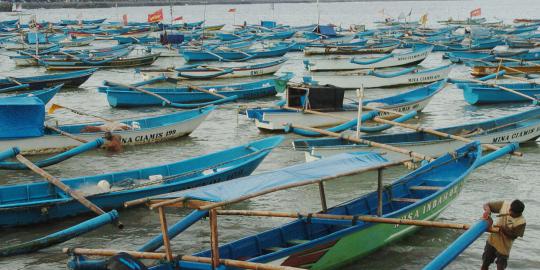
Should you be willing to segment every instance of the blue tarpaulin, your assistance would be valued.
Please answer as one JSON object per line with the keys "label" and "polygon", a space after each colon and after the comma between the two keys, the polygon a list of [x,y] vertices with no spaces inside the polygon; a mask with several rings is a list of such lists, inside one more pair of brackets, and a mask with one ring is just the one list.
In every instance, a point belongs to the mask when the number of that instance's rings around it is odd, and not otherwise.
{"label": "blue tarpaulin", "polygon": [[261,26],[267,28],[275,28],[277,25],[276,21],[261,21]]}
{"label": "blue tarpaulin", "polygon": [[27,34],[27,43],[30,44],[36,44],[36,40],[37,40],[39,44],[47,43],[47,36],[42,33],[33,33],[31,32]]}
{"label": "blue tarpaulin", "polygon": [[335,36],[337,35],[333,26],[328,25],[326,26],[322,25],[318,25],[314,32],[322,35],[329,36]]}
{"label": "blue tarpaulin", "polygon": [[322,178],[352,173],[361,169],[374,168],[389,162],[377,153],[356,152],[358,153],[344,153],[308,163],[304,163],[260,174],[235,179],[224,182],[192,189],[159,196],[156,197],[166,199],[182,197],[215,202],[232,200],[247,195],[295,183],[317,180]]}
{"label": "blue tarpaulin", "polygon": [[180,34],[161,34],[160,36],[160,40],[161,44],[179,44],[183,43],[185,38],[184,35]]}
{"label": "blue tarpaulin", "polygon": [[44,131],[45,109],[44,103],[38,97],[15,97],[11,98],[0,99],[0,138],[14,138],[35,137],[42,136]]}

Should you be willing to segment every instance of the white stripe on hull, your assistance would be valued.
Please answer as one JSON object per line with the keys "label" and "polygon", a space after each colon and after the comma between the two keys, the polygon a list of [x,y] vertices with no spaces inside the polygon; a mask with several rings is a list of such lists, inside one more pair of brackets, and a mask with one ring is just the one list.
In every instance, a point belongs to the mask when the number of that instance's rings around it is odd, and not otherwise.
{"label": "white stripe on hull", "polygon": [[360,87],[368,88],[385,87],[397,85],[403,85],[425,83],[435,82],[436,81],[447,78],[451,68],[449,68],[423,73],[424,72],[410,73],[391,78],[383,78],[371,75],[364,75],[354,74],[335,76],[322,76],[316,75],[312,76],[313,80],[322,85],[328,84],[344,88],[362,88]]}
{"label": "white stripe on hull", "polygon": [[388,53],[398,47],[398,45],[394,45],[396,46],[392,46],[377,48],[365,48],[357,49],[353,46],[338,46],[330,47],[332,46],[324,47],[312,47],[308,46],[304,48],[304,55],[315,55],[338,54],[363,54],[374,53],[372,54],[379,53]]}
{"label": "white stripe on hull", "polygon": [[[540,121],[534,125],[506,131],[483,135],[468,137],[471,139],[480,141],[482,143],[496,144],[500,145],[512,142],[522,143],[534,139],[540,135]],[[364,151],[381,153],[379,152],[385,152],[384,157],[391,161],[396,161],[407,157],[405,155],[390,151],[385,151],[374,147],[362,146],[337,146],[335,147],[315,147],[305,153],[306,161],[311,161],[338,154],[347,152]],[[422,153],[433,157],[437,157],[453,151],[467,143],[454,140],[441,140],[443,141],[408,143],[392,143],[391,145],[405,148],[413,151]]]}
{"label": "white stripe on hull", "polygon": [[[351,62],[352,57],[337,57],[326,59],[321,59],[310,61],[309,66],[309,70],[314,71],[346,70],[365,69],[383,68],[388,67],[400,66],[418,62],[422,61],[428,56],[431,51],[430,50],[420,51],[420,52],[402,55],[396,54],[392,57],[374,63],[368,64],[357,64]],[[360,61],[365,61],[370,58],[356,58]],[[376,58],[383,57],[380,56]]]}
{"label": "white stripe on hull", "polygon": [[[284,63],[272,66],[258,69],[236,70],[231,73],[229,73],[213,78],[233,78],[244,77],[259,76],[264,75],[273,74],[279,70]],[[184,77],[176,76],[177,72],[164,72],[156,71],[158,72],[150,71],[141,72],[144,80],[149,80],[155,77],[164,75],[171,78],[180,79],[188,79]],[[220,71],[206,71],[202,72],[181,72],[187,76],[208,76],[214,74],[222,72]],[[227,67],[223,67],[224,69]]]}
{"label": "white stripe on hull", "polygon": [[[137,145],[154,143],[167,140],[171,140],[191,133],[206,119],[206,115],[185,121],[155,128],[121,131],[116,131],[113,133],[122,136],[122,145]],[[41,137],[28,138],[13,140],[6,140],[0,141],[0,149],[5,149],[17,147],[21,150],[22,154],[32,155],[58,153],[76,147],[82,143],[61,135],[46,135]],[[90,141],[103,137],[104,133],[96,132],[98,133],[87,133],[75,134],[76,136],[84,139]]]}

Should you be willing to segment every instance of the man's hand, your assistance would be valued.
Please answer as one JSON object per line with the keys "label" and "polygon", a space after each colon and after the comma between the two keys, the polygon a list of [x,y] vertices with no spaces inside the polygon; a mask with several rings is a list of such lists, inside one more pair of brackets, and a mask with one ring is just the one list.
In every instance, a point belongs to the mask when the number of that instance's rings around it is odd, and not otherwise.
{"label": "man's hand", "polygon": [[[492,219],[490,218],[491,212],[491,210],[488,204],[484,204],[483,208],[484,210],[482,217],[485,220]],[[492,221],[491,222],[492,224]]]}

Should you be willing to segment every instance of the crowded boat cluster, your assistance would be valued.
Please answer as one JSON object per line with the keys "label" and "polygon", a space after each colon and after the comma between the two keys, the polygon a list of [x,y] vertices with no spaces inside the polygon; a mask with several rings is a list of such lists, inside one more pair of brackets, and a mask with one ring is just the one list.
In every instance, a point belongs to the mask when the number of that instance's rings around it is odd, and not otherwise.
{"label": "crowded boat cluster", "polygon": [[[291,26],[272,21],[237,25],[207,25],[205,21],[183,22],[181,18],[171,18],[171,23],[164,23],[162,9],[148,15],[148,22],[110,22],[105,19],[46,21],[19,18],[0,22],[0,49],[16,67],[40,66],[43,74],[32,76],[6,76],[0,79],[0,170],[32,170],[44,181],[0,186],[0,227],[9,228],[52,223],[86,214],[98,215],[79,224],[28,242],[0,246],[0,256],[12,256],[37,252],[112,223],[122,228],[121,213],[146,207],[157,210],[162,232],[136,250],[96,249],[65,247],[66,261],[71,269],[291,269],[339,269],[426,226],[467,231],[423,269],[443,269],[483,233],[502,233],[485,218],[472,225],[436,221],[437,217],[463,191],[466,177],[477,168],[507,154],[526,159],[518,149],[520,143],[535,141],[540,135],[540,109],[534,106],[517,113],[459,125],[434,128],[424,125],[419,117],[433,98],[453,84],[462,90],[464,100],[472,105],[521,103],[524,107],[537,104],[540,92],[535,73],[540,73],[540,19],[516,19],[512,24],[480,18],[480,10],[474,10],[468,19],[439,21],[436,28],[427,27],[425,15],[417,21],[385,19],[369,30],[363,25],[339,26],[322,24]],[[89,151],[122,151],[123,146],[155,144],[188,136],[217,109],[232,110],[249,120],[261,131],[261,139],[213,153],[146,168],[120,168],[113,172],[62,179],[47,172],[47,168]],[[95,90],[114,108],[169,107],[169,113],[114,120],[85,110],[84,104],[72,105],[54,103],[57,92],[74,90],[105,69],[115,72],[125,69],[141,76],[139,82],[121,83],[110,77]],[[234,205],[280,191],[314,184],[320,192],[320,211],[312,213],[249,210],[235,210]],[[276,217],[293,220],[280,226],[226,243],[219,242],[219,216]],[[377,190],[329,206],[324,183],[369,172],[377,174]],[[208,217],[210,245],[191,255],[179,254],[183,247],[173,247],[170,240]],[[278,146],[305,153],[305,163],[251,175],[268,154]],[[93,123],[60,124],[54,117],[57,110],[96,119]],[[192,210],[173,225],[167,223],[165,208],[186,208]],[[364,98],[366,92],[408,86],[400,93],[377,98]],[[392,182],[383,183],[383,171],[397,167],[403,175]],[[467,66],[471,76],[450,79],[449,75],[455,66]],[[277,96],[281,99],[271,106],[259,106],[258,99]],[[302,72],[282,72],[292,58],[301,59],[294,62]],[[420,63],[436,54],[441,65],[426,67]],[[178,65],[167,67],[153,64],[166,57]],[[292,145],[281,144],[286,136],[294,138]],[[123,150],[136,154],[136,148]]]}

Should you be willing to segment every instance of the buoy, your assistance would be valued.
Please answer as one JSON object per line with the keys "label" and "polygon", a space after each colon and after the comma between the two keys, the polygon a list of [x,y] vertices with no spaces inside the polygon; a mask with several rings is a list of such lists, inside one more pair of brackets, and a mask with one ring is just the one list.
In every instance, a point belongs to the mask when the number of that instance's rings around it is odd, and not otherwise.
{"label": "buoy", "polygon": [[100,180],[97,185],[103,192],[109,192],[111,187],[110,183],[106,180]]}

